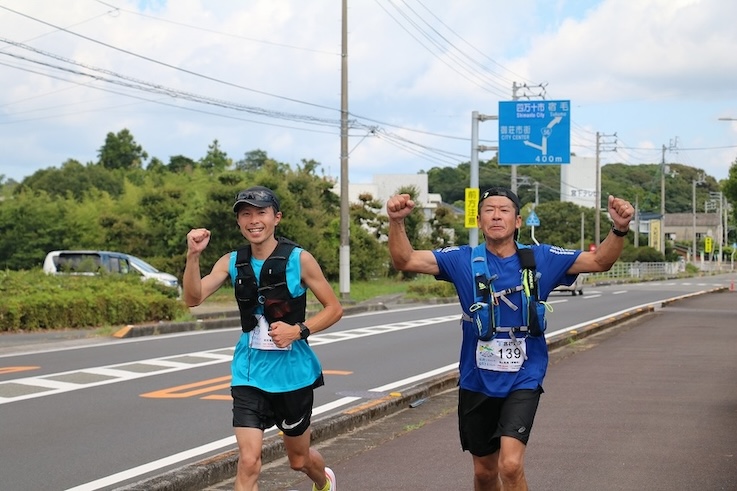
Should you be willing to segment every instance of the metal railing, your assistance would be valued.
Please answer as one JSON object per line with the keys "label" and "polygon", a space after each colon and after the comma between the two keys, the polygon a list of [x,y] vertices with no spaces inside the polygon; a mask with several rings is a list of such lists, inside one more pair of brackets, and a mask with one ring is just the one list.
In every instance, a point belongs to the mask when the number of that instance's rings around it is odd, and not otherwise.
{"label": "metal railing", "polygon": [[[670,278],[682,276],[688,276],[685,261],[679,261],[675,262],[616,262],[609,271],[601,273],[592,273],[588,275],[588,281],[607,280],[611,279],[622,280],[641,280],[665,278]],[[706,272],[713,273],[734,271],[734,264],[730,262],[705,262],[692,263],[700,272]]]}

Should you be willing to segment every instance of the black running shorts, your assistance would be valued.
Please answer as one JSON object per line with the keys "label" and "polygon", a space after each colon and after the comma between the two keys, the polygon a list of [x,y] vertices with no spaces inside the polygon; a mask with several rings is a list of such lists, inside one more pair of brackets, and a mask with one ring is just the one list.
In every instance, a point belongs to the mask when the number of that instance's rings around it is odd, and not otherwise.
{"label": "black running shorts", "polygon": [[250,386],[232,386],[231,391],[233,402],[233,426],[255,428],[263,430],[275,425],[287,436],[301,436],[310,425],[314,395],[312,386],[284,393],[269,393]]}
{"label": "black running shorts", "polygon": [[518,390],[511,393],[505,398],[499,398],[489,397],[481,393],[460,389],[458,409],[460,438],[463,450],[467,451],[476,456],[486,456],[498,451],[500,447],[501,436],[510,436],[527,445],[541,394],[544,390],[540,387],[534,390]]}

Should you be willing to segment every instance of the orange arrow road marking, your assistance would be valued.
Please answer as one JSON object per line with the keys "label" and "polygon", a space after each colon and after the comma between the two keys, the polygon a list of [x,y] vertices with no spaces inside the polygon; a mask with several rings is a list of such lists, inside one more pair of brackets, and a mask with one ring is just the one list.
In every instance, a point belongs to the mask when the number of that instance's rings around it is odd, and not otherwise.
{"label": "orange arrow road marking", "polygon": [[141,395],[141,397],[154,398],[182,398],[193,397],[205,393],[223,389],[230,387],[231,376],[227,376],[169,388],[147,393]]}
{"label": "orange arrow road marking", "polygon": [[0,367],[0,375],[25,371],[36,370],[41,368],[38,366],[18,366],[16,367]]}
{"label": "orange arrow road marking", "polygon": [[[231,375],[202,381],[164,389],[143,394],[140,397],[153,398],[176,398],[178,399],[198,396],[202,394],[208,393],[230,388]],[[201,397],[202,399],[209,400],[233,400],[229,394],[212,394]],[[353,371],[330,370],[324,370],[323,373],[327,375],[351,375]]]}

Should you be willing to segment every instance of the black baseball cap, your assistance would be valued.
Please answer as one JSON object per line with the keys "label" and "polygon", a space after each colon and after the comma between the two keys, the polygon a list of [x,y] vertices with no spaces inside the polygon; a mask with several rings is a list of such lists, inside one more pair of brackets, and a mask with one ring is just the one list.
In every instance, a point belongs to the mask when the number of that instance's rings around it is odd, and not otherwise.
{"label": "black baseball cap", "polygon": [[518,215],[519,215],[521,207],[520,201],[517,195],[510,189],[503,187],[496,186],[498,187],[492,187],[483,192],[479,200],[478,207],[479,211],[483,202],[486,198],[493,196],[501,196],[506,197],[511,200],[514,204]]}
{"label": "black baseball cap", "polygon": [[233,206],[233,211],[237,213],[240,206],[246,204],[260,208],[270,207],[274,208],[275,213],[280,211],[279,201],[274,193],[271,189],[261,186],[255,186],[242,191],[241,191],[236,195],[235,202]]}

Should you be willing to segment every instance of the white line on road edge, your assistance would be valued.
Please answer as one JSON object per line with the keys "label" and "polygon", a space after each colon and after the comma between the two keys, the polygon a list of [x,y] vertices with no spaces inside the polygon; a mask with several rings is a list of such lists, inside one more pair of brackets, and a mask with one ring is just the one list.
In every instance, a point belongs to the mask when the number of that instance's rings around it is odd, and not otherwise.
{"label": "white line on road edge", "polygon": [[[94,491],[159,470],[208,453],[228,447],[236,445],[235,435],[197,447],[142,465],[71,488],[65,491]],[[458,362],[443,367],[369,390],[375,392],[381,392],[424,380],[458,368]],[[360,397],[345,397],[320,406],[313,410],[313,415],[318,415],[350,404],[360,399]],[[265,433],[276,432],[276,426],[268,429]]]}

